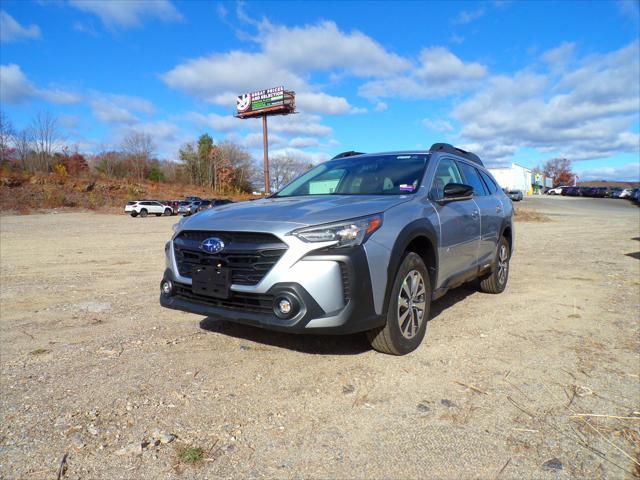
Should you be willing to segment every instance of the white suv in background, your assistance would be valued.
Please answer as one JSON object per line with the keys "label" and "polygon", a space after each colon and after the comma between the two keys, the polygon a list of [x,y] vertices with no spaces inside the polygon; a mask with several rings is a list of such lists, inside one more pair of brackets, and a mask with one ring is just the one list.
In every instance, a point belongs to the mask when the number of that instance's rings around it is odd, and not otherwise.
{"label": "white suv in background", "polygon": [[562,193],[562,189],[565,188],[569,188],[569,186],[559,186],[546,191],[547,195],[561,195]]}
{"label": "white suv in background", "polygon": [[173,208],[156,201],[131,201],[126,204],[124,211],[134,217],[140,216],[141,217],[145,217],[149,214],[155,214],[157,217],[162,215],[169,216],[173,214]]}

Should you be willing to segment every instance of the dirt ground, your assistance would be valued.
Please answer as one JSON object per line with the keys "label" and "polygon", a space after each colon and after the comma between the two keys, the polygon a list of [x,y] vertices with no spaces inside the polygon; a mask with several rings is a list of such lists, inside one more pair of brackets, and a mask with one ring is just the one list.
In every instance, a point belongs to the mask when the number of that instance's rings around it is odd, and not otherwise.
{"label": "dirt ground", "polygon": [[137,218],[87,213],[66,213],[0,217],[0,416],[0,478],[53,479],[64,463],[63,479],[266,478],[396,478],[479,479],[634,478],[640,469],[640,210],[622,199],[536,198],[523,201],[520,208],[544,211],[550,222],[517,223],[516,247],[507,292],[496,296],[478,293],[473,286],[463,286],[433,304],[425,342],[416,352],[404,357],[386,356],[370,350],[363,336],[321,337],[284,335],[163,309],[157,301],[164,261],[163,247],[177,218]]}

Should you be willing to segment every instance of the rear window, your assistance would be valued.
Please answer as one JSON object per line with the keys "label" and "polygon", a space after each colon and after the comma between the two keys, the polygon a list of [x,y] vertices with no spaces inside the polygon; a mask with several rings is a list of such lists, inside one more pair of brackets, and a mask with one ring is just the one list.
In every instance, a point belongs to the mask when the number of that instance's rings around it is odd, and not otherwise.
{"label": "rear window", "polygon": [[498,189],[498,187],[496,183],[491,176],[490,176],[486,173],[480,170],[480,174],[487,188],[491,194],[494,194]]}

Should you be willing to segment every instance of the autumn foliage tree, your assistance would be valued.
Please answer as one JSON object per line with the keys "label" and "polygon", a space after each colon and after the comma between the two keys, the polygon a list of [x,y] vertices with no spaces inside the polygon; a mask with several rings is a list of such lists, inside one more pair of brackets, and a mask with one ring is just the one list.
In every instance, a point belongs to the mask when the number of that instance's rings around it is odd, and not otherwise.
{"label": "autumn foliage tree", "polygon": [[544,174],[548,177],[552,178],[554,187],[565,185],[573,185],[576,180],[576,176],[572,171],[571,161],[565,158],[555,158],[546,162],[543,168]]}

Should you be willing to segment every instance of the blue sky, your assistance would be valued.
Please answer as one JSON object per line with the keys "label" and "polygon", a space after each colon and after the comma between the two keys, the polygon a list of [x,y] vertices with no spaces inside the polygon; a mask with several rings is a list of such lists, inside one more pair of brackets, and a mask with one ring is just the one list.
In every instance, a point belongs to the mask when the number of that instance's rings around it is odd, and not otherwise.
{"label": "blue sky", "polygon": [[317,163],[345,150],[377,151],[422,148],[443,140],[478,152],[488,165],[503,165],[513,161],[532,167],[558,155],[570,158],[582,179],[603,178],[633,180],[640,179],[640,9],[638,0],[569,2],[536,1],[438,2],[222,2],[151,0],[110,1],[68,0],[30,2],[2,0],[0,18],[0,98],[2,108],[17,129],[25,127],[36,112],[46,110],[58,116],[67,145],[89,153],[117,147],[128,131],[150,132],[161,158],[175,159],[180,145],[207,131],[218,141],[233,140],[261,157],[261,131],[258,121],[234,119],[235,94],[281,85],[297,92],[298,115],[270,119],[271,155],[291,154]]}

